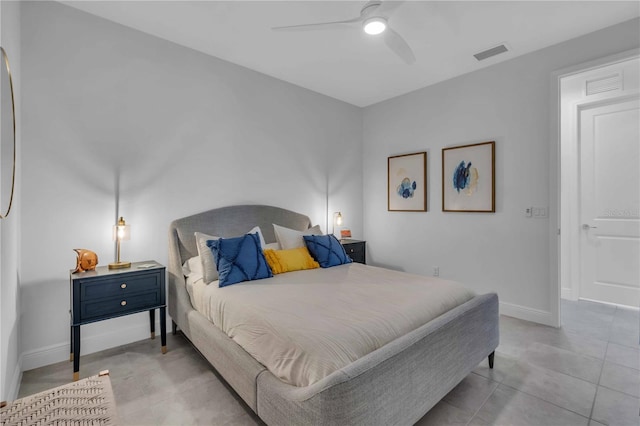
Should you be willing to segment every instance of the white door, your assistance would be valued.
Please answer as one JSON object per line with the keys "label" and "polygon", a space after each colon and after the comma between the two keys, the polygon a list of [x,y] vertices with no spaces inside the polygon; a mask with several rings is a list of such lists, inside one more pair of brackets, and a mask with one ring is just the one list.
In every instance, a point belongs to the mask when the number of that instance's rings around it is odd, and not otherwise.
{"label": "white door", "polygon": [[640,306],[640,102],[637,94],[633,96],[623,96],[580,106],[578,113],[579,184],[580,244],[580,298],[636,307]]}

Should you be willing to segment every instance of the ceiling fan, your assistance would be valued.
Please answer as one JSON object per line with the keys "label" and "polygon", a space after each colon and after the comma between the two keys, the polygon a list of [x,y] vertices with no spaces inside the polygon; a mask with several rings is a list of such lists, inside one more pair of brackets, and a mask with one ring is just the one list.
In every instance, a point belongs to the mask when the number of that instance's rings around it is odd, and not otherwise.
{"label": "ceiling fan", "polygon": [[401,35],[389,27],[388,20],[391,13],[402,1],[393,1],[371,0],[364,5],[360,12],[360,16],[350,19],[339,21],[303,24],[287,26],[272,27],[272,30],[280,31],[283,30],[298,30],[319,29],[332,26],[354,24],[356,23],[361,24],[363,29],[366,33],[374,36],[381,35],[386,45],[407,64],[413,64],[416,59],[412,50],[408,44]]}

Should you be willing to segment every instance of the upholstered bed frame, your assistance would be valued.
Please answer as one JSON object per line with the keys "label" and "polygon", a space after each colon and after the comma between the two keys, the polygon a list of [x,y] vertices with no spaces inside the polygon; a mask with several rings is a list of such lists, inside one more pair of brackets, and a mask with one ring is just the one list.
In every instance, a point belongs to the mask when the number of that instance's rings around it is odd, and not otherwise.
{"label": "upholstered bed frame", "polygon": [[181,265],[189,258],[198,255],[194,235],[195,231],[226,237],[241,235],[256,225],[260,227],[267,243],[275,241],[273,223],[294,229],[304,230],[312,226],[307,216],[276,207],[255,205],[242,205],[216,209],[176,220],[169,227],[169,310],[174,331],[178,327],[254,411],[268,424],[277,425],[291,424],[344,425],[356,424],[369,425],[411,424],[416,422],[480,363],[487,357],[492,365],[494,349],[499,345],[497,294],[480,295],[307,387],[295,387],[279,380],[211,322],[193,308],[186,287]]}

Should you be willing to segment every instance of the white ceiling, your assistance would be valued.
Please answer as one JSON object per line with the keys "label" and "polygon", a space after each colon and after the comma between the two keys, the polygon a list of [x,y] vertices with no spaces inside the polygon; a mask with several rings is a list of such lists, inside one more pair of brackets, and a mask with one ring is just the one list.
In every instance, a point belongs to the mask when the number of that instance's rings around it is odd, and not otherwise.
{"label": "white ceiling", "polygon": [[[389,18],[390,26],[403,36],[412,48],[417,59],[415,64],[407,65],[391,52],[378,37],[365,35],[358,23],[336,28],[311,31],[281,32],[272,31],[270,27],[305,23],[341,20],[359,16],[360,10],[367,1],[62,1],[67,5],[283,80],[358,106],[366,106],[609,26],[640,16],[640,1],[444,1],[407,1],[397,6]],[[471,55],[505,42],[511,51],[480,63]]]}

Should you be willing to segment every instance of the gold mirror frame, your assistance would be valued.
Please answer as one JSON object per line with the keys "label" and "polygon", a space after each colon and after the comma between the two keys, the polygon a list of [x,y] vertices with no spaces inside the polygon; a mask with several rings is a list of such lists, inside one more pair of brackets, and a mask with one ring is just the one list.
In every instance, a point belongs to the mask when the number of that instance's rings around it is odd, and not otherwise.
{"label": "gold mirror frame", "polygon": [[[1,212],[2,206],[0,205],[0,219],[6,218],[8,216],[11,209],[14,193],[15,185],[16,163],[16,130],[15,107],[13,83],[8,57],[4,48],[0,47],[4,64],[8,75],[10,92],[11,94],[11,108],[13,131],[13,142],[12,140],[13,148],[11,187],[8,206],[5,213]],[[2,200],[0,196],[0,203]]]}

